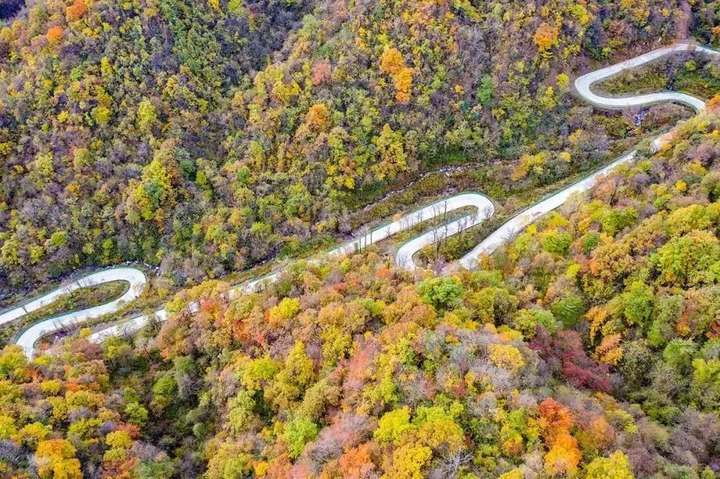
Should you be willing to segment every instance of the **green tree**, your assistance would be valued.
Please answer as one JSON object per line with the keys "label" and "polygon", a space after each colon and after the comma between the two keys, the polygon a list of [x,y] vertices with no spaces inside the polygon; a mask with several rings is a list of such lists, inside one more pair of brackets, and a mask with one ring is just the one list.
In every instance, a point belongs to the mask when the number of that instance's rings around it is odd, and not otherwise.
{"label": "green tree", "polygon": [[318,433],[318,428],[315,423],[306,418],[298,417],[286,424],[283,437],[287,445],[289,454],[292,459],[297,458],[303,451],[307,443],[315,439]]}
{"label": "green tree", "polygon": [[720,359],[714,359],[707,360],[699,358],[692,361],[692,366],[693,370],[690,394],[693,401],[699,408],[705,409],[711,411],[716,411],[720,404]]}
{"label": "green tree", "polygon": [[657,251],[652,260],[659,273],[659,279],[661,283],[674,285],[682,287],[712,282],[716,279],[717,275],[715,268],[720,258],[720,242],[714,234],[708,231],[694,230],[680,237],[673,238]]}
{"label": "green tree", "polygon": [[672,339],[664,349],[662,355],[664,361],[677,370],[681,372],[685,372],[689,371],[693,357],[697,349],[697,345],[692,340],[686,339]]}
{"label": "green tree", "polygon": [[572,293],[569,293],[553,303],[551,307],[551,310],[554,315],[566,328],[570,328],[576,325],[579,320],[585,312],[585,304],[582,298],[576,294]]}
{"label": "green tree", "polygon": [[423,281],[418,285],[418,292],[424,301],[439,310],[451,309],[459,305],[461,299],[464,293],[463,287],[457,278],[450,277],[444,278],[438,277],[434,277]]}

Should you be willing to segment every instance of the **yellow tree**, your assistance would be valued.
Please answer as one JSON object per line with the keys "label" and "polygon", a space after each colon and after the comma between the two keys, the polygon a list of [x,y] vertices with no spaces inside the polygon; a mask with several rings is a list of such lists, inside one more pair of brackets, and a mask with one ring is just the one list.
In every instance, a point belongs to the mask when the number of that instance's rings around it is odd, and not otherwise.
{"label": "yellow tree", "polygon": [[309,128],[314,131],[322,131],[326,129],[330,123],[330,111],[324,103],[316,103],[310,107],[306,116],[305,121]]}
{"label": "yellow tree", "polygon": [[380,162],[373,167],[373,171],[379,181],[394,179],[398,173],[407,170],[407,158],[404,147],[403,140],[403,136],[401,132],[396,132],[386,123],[380,135],[376,137],[373,141],[378,151]]}
{"label": "yellow tree", "polygon": [[559,29],[555,27],[543,22],[537,29],[533,35],[533,39],[539,51],[544,52],[557,44],[559,35]]}
{"label": "yellow tree", "polygon": [[574,423],[574,419],[569,409],[555,400],[547,398],[539,406],[540,417],[538,423],[549,450],[544,459],[545,463],[545,472],[551,476],[568,475],[576,474],[581,455],[576,439],[570,434],[570,430]]}
{"label": "yellow tree", "polygon": [[585,479],[634,479],[628,458],[622,451],[616,451],[607,458],[599,457],[594,459],[587,467],[585,475]]}
{"label": "yellow tree", "polygon": [[396,100],[401,103],[407,103],[410,99],[410,92],[412,87],[414,71],[412,68],[407,67],[401,53],[395,47],[386,47],[380,59],[380,67],[381,71],[390,75],[393,80],[396,93]]}
{"label": "yellow tree", "polygon": [[394,451],[390,463],[386,469],[382,479],[422,479],[424,476],[422,470],[432,457],[432,450],[426,446],[411,444],[407,444],[400,447]]}
{"label": "yellow tree", "polygon": [[39,442],[35,455],[39,476],[44,479],[80,479],[83,477],[80,466],[80,462],[75,456],[76,450],[70,442],[64,439],[52,439]]}
{"label": "yellow tree", "polygon": [[401,53],[395,47],[386,47],[380,59],[380,67],[382,72],[392,75],[397,74],[401,69],[405,67],[405,63]]}

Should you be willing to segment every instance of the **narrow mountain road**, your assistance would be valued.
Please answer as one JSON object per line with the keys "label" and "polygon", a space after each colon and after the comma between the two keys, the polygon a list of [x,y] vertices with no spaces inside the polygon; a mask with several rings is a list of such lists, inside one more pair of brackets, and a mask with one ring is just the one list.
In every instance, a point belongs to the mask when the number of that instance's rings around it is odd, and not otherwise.
{"label": "narrow mountain road", "polygon": [[55,319],[64,318],[70,319],[87,316],[88,313],[99,315],[110,313],[118,309],[119,305],[126,304],[137,299],[144,288],[147,280],[143,272],[135,268],[121,267],[99,271],[80,278],[62,286],[45,295],[8,311],[0,315],[0,325],[11,322],[23,316],[34,312],[53,303],[60,297],[71,293],[76,290],[115,281],[123,281],[129,284],[127,291],[120,297],[106,304],[74,313],[65,314]]}
{"label": "narrow mountain road", "polygon": [[[413,266],[412,253],[457,230],[462,225],[463,229],[479,223],[493,215],[495,209],[491,200],[487,197],[478,193],[464,193],[438,201],[372,230],[327,252],[326,255],[340,257],[358,251],[401,232],[409,230],[426,221],[437,218],[441,219],[450,212],[465,208],[472,208],[474,212],[462,216],[453,222],[439,226],[410,242],[415,249],[411,251],[406,248],[407,256],[398,255],[397,264],[402,266],[407,262]],[[59,321],[64,317],[51,318],[35,325],[22,334],[17,341],[28,356],[32,355],[37,340],[43,336],[65,328],[113,312],[104,307],[101,312],[93,308],[72,313],[72,320]],[[99,342],[111,336],[134,333],[152,321],[163,321],[169,316],[165,308],[161,308],[151,314],[144,314],[113,324],[89,336],[91,341]],[[243,294],[260,290],[264,284],[274,282],[284,270],[280,269],[264,276],[235,286],[228,292],[231,299]],[[10,312],[18,317],[23,315],[22,308],[18,308]],[[198,308],[197,304],[190,304],[191,309]],[[63,292],[54,293],[56,298]],[[128,272],[128,281],[131,276]]]}
{"label": "narrow mountain road", "polygon": [[[474,226],[493,216],[495,209],[491,200],[480,193],[463,193],[438,201],[373,230],[328,252],[329,256],[343,256],[362,249],[432,219],[443,219],[447,213],[463,208],[474,208],[474,213],[468,214],[435,228],[401,245],[394,260],[399,267],[409,270],[417,268],[412,257],[422,248]],[[131,286],[124,295],[106,304],[47,319],[32,326],[21,334],[17,342],[28,356],[32,356],[37,340],[43,336],[116,311],[140,295],[146,284],[145,274],[135,268],[115,268],[94,273],[28,303],[10,310],[0,315],[0,325],[13,321],[52,302],[60,296],[78,288],[118,280],[127,281]],[[687,42],[680,42],[578,77],[575,82],[575,88],[579,96],[592,105],[608,109],[639,108],[663,102],[681,103],[699,111],[706,106],[702,100],[683,93],[669,91],[622,97],[606,97],[593,91],[592,86],[624,71],[638,67],[679,52],[692,51],[718,56],[719,52]],[[622,156],[603,168],[562,190],[555,193],[515,216],[495,231],[459,260],[459,264],[468,269],[476,267],[480,257],[490,254],[539,218],[562,205],[573,195],[585,192],[592,188],[600,178],[616,167],[634,160],[636,150]],[[99,342],[111,336],[134,333],[153,320],[164,321],[169,313],[162,308],[149,315],[141,315],[114,324],[98,331],[90,336],[91,341]],[[282,269],[234,287],[229,293],[231,298],[261,289],[263,285],[275,281],[283,271]],[[653,147],[658,149],[666,137],[662,136],[654,140]],[[191,304],[190,309],[197,309],[198,304]]]}
{"label": "narrow mountain road", "polygon": [[496,249],[512,239],[524,229],[541,217],[564,204],[572,195],[585,192],[592,188],[600,178],[618,166],[632,160],[637,152],[633,151],[617,159],[605,167],[582,180],[552,195],[520,213],[501,226],[482,241],[472,250],[459,260],[460,264],[467,269],[475,268],[480,257],[493,253]]}
{"label": "narrow mountain road", "polygon": [[16,342],[23,348],[26,354],[30,356],[37,340],[46,335],[64,329],[82,324],[93,318],[97,318],[117,311],[126,305],[139,298],[147,283],[147,278],[143,272],[136,268],[122,267],[99,271],[83,277],[28,303],[8,311],[0,315],[0,325],[8,323],[51,304],[59,298],[81,288],[91,287],[115,281],[123,281],[128,283],[128,288],[123,295],[111,301],[101,305],[52,317],[32,325],[21,333]]}
{"label": "narrow mountain road", "polygon": [[685,52],[694,52],[714,56],[719,56],[720,52],[688,42],[680,42],[668,47],[657,49],[602,69],[594,71],[577,78],[575,82],[575,88],[578,94],[587,102],[597,107],[608,109],[623,109],[648,106],[659,103],[674,102],[686,105],[698,112],[706,106],[702,100],[684,93],[666,91],[647,94],[609,97],[595,93],[592,89],[593,85],[608,79],[626,70],[637,68],[669,55]]}
{"label": "narrow mountain road", "polygon": [[[592,90],[592,85],[606,80],[626,70],[637,68],[672,54],[690,51],[720,57],[720,52],[686,42],[681,42],[668,47],[657,49],[634,58],[629,59],[609,67],[603,68],[578,77],[574,83],[576,91],[584,100],[600,108],[613,109],[639,108],[665,102],[673,102],[686,105],[698,112],[705,108],[705,101],[683,93],[668,91],[633,96],[617,97],[602,96]],[[631,161],[635,158],[638,151],[634,150],[617,159],[608,165],[576,183],[554,194],[515,216],[482,241],[459,261],[462,266],[468,269],[475,268],[480,257],[491,254],[497,248],[512,238],[537,219],[565,203],[572,195],[590,190],[600,178],[615,168]],[[653,140],[652,147],[657,151],[668,136],[669,132]]]}

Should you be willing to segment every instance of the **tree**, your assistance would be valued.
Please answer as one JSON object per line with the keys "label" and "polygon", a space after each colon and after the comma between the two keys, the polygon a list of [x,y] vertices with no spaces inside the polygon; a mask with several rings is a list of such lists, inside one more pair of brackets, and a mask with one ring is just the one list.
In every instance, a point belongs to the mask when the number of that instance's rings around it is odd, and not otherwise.
{"label": "tree", "polygon": [[428,447],[420,445],[406,444],[394,450],[390,464],[386,469],[382,479],[421,479],[424,477],[422,472],[425,466],[432,457],[432,450]]}
{"label": "tree", "polygon": [[539,51],[544,52],[557,44],[559,35],[559,29],[556,27],[543,22],[536,30],[533,36],[533,39]]}
{"label": "tree", "polygon": [[714,268],[720,259],[720,242],[714,234],[708,231],[694,230],[682,236],[673,238],[660,248],[651,259],[659,272],[659,282],[684,287],[713,282],[718,274]]}
{"label": "tree", "polygon": [[513,328],[522,332],[526,340],[532,339],[535,335],[538,327],[542,327],[546,331],[553,333],[557,330],[559,326],[552,312],[539,308],[534,308],[530,309],[522,309],[518,311],[513,315],[511,323]]}
{"label": "tree", "polygon": [[248,361],[243,364],[239,376],[241,384],[249,390],[259,390],[265,387],[276,375],[281,368],[281,364],[268,356],[263,356]]}
{"label": "tree", "polygon": [[479,103],[483,106],[489,105],[494,96],[494,92],[495,88],[493,83],[493,79],[491,75],[484,75],[481,79],[478,87],[476,93],[476,97]]}
{"label": "tree", "polygon": [[38,469],[38,473],[41,478],[54,479],[80,479],[83,477],[80,466],[80,462],[75,456],[76,450],[69,441],[62,439],[51,439],[39,441],[35,454],[35,459]]}
{"label": "tree", "polygon": [[693,372],[690,392],[693,400],[700,408],[710,411],[715,411],[720,405],[720,359],[714,359],[708,360],[697,358],[692,361]]}
{"label": "tree", "polygon": [[517,372],[525,366],[525,360],[521,352],[515,347],[511,345],[497,344],[493,344],[489,346],[489,358],[496,366],[507,369],[515,373]]}
{"label": "tree", "polygon": [[566,328],[570,328],[577,324],[577,323],[585,311],[585,306],[583,298],[573,293],[569,293],[552,304],[551,310],[554,315]]}
{"label": "tree", "polygon": [[366,443],[355,448],[345,451],[339,459],[339,466],[340,472],[343,478],[352,479],[362,479],[371,476],[375,471],[376,467],[371,458],[372,447],[370,443]]}
{"label": "tree", "polygon": [[386,413],[380,418],[377,428],[374,433],[374,438],[381,442],[389,442],[397,444],[405,432],[412,428],[410,421],[410,412],[409,407],[405,406]]}
{"label": "tree", "polygon": [[464,293],[463,286],[457,278],[449,277],[445,278],[435,277],[423,281],[418,286],[418,292],[424,301],[432,305],[435,309],[440,310],[451,309],[459,305],[461,299]]}
{"label": "tree", "polygon": [[382,72],[394,75],[398,73],[405,66],[405,62],[400,51],[393,47],[386,47],[380,59],[380,67]]}
{"label": "tree", "polygon": [[400,173],[407,170],[408,166],[407,159],[403,142],[403,136],[401,132],[393,130],[389,124],[385,124],[382,129],[380,135],[375,137],[373,141],[378,153],[378,163],[373,166],[373,171],[377,179],[381,181],[386,180],[392,180]]}
{"label": "tree", "polygon": [[524,479],[525,476],[522,470],[518,468],[516,468],[503,474],[499,476],[499,479]]}
{"label": "tree", "polygon": [[245,454],[240,444],[234,443],[222,443],[210,458],[205,475],[206,479],[221,479],[246,477],[254,472],[247,453]]}
{"label": "tree", "polygon": [[574,475],[581,458],[576,439],[569,432],[574,423],[573,415],[568,408],[551,398],[547,398],[540,403],[538,410],[540,416],[538,422],[544,439],[549,448],[544,458],[545,471],[551,476],[566,475]]}
{"label": "tree", "polygon": [[413,82],[414,72],[413,68],[404,67],[393,77],[396,94],[395,98],[399,103],[408,103],[411,97],[410,94]]}
{"label": "tree", "polygon": [[86,14],[88,9],[87,5],[84,0],[75,0],[72,4],[66,8],[66,17],[69,23],[77,20],[81,18]]}
{"label": "tree", "polygon": [[456,420],[465,411],[461,403],[454,402],[444,406],[422,406],[417,408],[413,424],[417,429],[414,433],[415,440],[419,443],[429,447],[434,451],[444,454],[457,454],[465,448],[465,439],[464,432]]}
{"label": "tree", "polygon": [[137,115],[137,126],[142,131],[147,131],[156,123],[158,118],[155,106],[149,99],[144,99],[138,104]]}
{"label": "tree", "polygon": [[332,68],[330,63],[326,61],[320,61],[313,64],[312,80],[313,86],[319,86],[327,82],[331,79],[332,75]]}
{"label": "tree", "polygon": [[693,356],[697,350],[697,346],[692,340],[686,339],[672,339],[664,349],[662,355],[663,360],[672,367],[682,373],[689,372]]}
{"label": "tree", "polygon": [[552,231],[544,235],[543,240],[543,249],[554,254],[564,256],[567,252],[572,242],[572,238],[570,234],[566,232]]}
{"label": "tree", "polygon": [[307,355],[305,345],[302,341],[297,341],[290,351],[287,357],[283,368],[277,375],[273,383],[265,391],[266,398],[275,404],[280,408],[286,408],[291,403],[301,398],[306,389],[311,385],[315,378],[314,365],[312,361]]}
{"label": "tree", "polygon": [[287,325],[288,321],[294,317],[300,310],[300,303],[298,298],[291,298],[285,297],[278,304],[269,310],[268,315],[269,320],[274,326],[279,327]]}
{"label": "tree", "polygon": [[577,471],[579,463],[581,459],[581,453],[578,447],[576,439],[568,433],[561,433],[556,437],[547,453],[544,457],[544,470],[551,476],[565,476],[563,475],[573,476]]}
{"label": "tree", "polygon": [[178,192],[176,188],[180,181],[179,169],[175,157],[175,142],[166,140],[155,153],[151,162],[143,168],[141,181],[134,180],[130,182],[130,193],[126,201],[127,210],[126,217],[130,223],[153,220],[159,225],[163,223],[166,218],[166,213],[168,209],[174,206],[178,198]]}
{"label": "tree", "polygon": [[152,387],[152,400],[151,405],[153,409],[161,410],[169,406],[175,398],[177,391],[177,382],[172,374],[166,373],[168,374],[162,374],[155,382]]}
{"label": "tree", "polygon": [[58,44],[64,37],[64,29],[60,26],[53,26],[48,30],[46,35],[48,43],[52,45]]}
{"label": "tree", "polygon": [[294,459],[298,457],[303,451],[307,443],[315,439],[318,433],[318,427],[314,422],[302,417],[298,417],[286,424],[283,437],[287,445],[290,457]]}
{"label": "tree", "polygon": [[621,451],[616,451],[606,458],[600,457],[596,458],[587,466],[584,478],[587,479],[634,479],[630,463],[626,455]]}
{"label": "tree", "polygon": [[330,111],[325,103],[316,103],[310,107],[305,119],[306,124],[314,131],[324,131],[330,124]]}
{"label": "tree", "polygon": [[472,310],[473,317],[485,323],[499,323],[508,319],[515,311],[517,304],[517,298],[511,294],[507,289],[500,287],[494,287],[490,286],[468,294],[467,295],[466,303]]}
{"label": "tree", "polygon": [[619,368],[625,382],[624,387],[630,390],[635,390],[641,387],[647,382],[649,373],[652,366],[653,358],[653,354],[648,347],[647,340],[636,340],[625,344],[623,347],[623,353]]}
{"label": "tree", "polygon": [[539,329],[538,333],[531,343],[531,348],[537,350],[544,359],[557,368],[561,372],[568,382],[576,387],[587,387],[601,391],[610,392],[612,388],[607,366],[598,363],[589,358],[583,347],[582,339],[576,331],[570,330],[561,330],[552,338],[544,329]]}
{"label": "tree", "polygon": [[633,281],[630,285],[620,297],[620,303],[622,304],[623,314],[629,324],[644,327],[646,322],[649,320],[653,311],[654,299],[653,289],[649,286],[639,281]]}
{"label": "tree", "polygon": [[392,75],[396,93],[396,100],[401,103],[407,103],[410,98],[410,90],[412,86],[414,72],[412,68],[407,67],[401,53],[395,47],[386,47],[380,59],[380,67],[382,72]]}
{"label": "tree", "polygon": [[545,438],[551,442],[559,435],[568,432],[574,424],[574,419],[572,414],[567,407],[551,398],[547,398],[539,404],[538,411],[540,416],[538,422]]}
{"label": "tree", "polygon": [[0,378],[7,379],[18,379],[23,378],[26,374],[26,368],[28,364],[27,358],[21,348],[16,345],[9,345],[4,347],[0,353]]}

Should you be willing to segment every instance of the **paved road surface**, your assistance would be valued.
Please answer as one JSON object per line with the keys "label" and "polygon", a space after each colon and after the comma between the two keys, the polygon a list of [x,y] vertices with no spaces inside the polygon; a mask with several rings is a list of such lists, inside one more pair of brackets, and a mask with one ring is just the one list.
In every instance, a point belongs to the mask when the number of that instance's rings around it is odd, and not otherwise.
{"label": "paved road surface", "polygon": [[67,313],[44,320],[35,324],[23,331],[16,342],[23,348],[27,355],[31,355],[35,344],[39,338],[50,333],[83,323],[91,319],[100,317],[114,312],[138,298],[144,289],[147,281],[145,274],[137,268],[122,267],[99,271],[83,277],[69,284],[62,286],[43,296],[28,303],[6,312],[0,315],[0,325],[10,322],[32,312],[51,304],[60,297],[81,288],[94,286],[114,281],[124,281],[128,283],[128,288],[123,295],[105,304],[78,311]]}
{"label": "paved road surface", "polygon": [[719,56],[720,52],[688,42],[680,42],[671,46],[654,50],[634,58],[629,59],[611,66],[594,71],[577,78],[575,82],[575,88],[578,94],[586,101],[600,108],[613,109],[621,109],[642,107],[665,102],[674,102],[684,104],[699,112],[705,106],[703,101],[690,95],[678,92],[666,91],[647,94],[612,97],[602,96],[592,91],[592,86],[597,83],[608,79],[626,70],[637,68],[669,55],[682,52],[697,52],[713,56]]}

